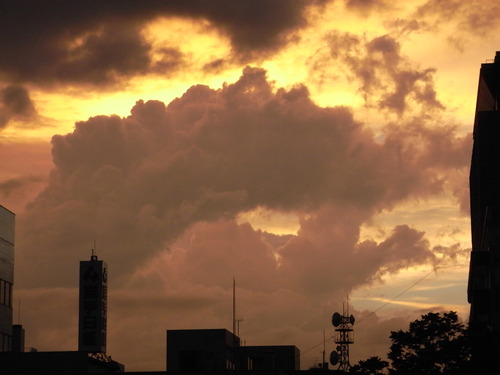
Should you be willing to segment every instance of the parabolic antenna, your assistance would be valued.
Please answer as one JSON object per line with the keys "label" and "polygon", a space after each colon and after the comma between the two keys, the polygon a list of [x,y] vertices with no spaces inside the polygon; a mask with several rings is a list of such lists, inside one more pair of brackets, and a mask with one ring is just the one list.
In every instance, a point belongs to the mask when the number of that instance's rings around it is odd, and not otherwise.
{"label": "parabolic antenna", "polygon": [[339,361],[339,355],[336,351],[332,351],[330,354],[330,362],[332,365],[336,365]]}
{"label": "parabolic antenna", "polygon": [[349,320],[350,324],[353,325],[354,325],[355,319],[353,315],[350,315]]}
{"label": "parabolic antenna", "polygon": [[332,315],[332,325],[336,327],[340,325],[342,322],[342,316],[337,312]]}

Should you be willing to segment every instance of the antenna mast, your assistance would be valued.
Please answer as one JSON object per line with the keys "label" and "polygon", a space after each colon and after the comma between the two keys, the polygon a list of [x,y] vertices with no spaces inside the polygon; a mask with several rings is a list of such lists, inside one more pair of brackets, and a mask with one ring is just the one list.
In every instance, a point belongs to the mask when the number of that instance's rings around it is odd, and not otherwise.
{"label": "antenna mast", "polygon": [[324,331],[323,329],[323,347],[322,358],[322,362],[321,366],[322,368],[326,368],[325,361],[326,343],[325,329]]}
{"label": "antenna mast", "polygon": [[353,326],[355,319],[353,315],[349,315],[349,309],[348,298],[347,301],[347,307],[343,303],[343,313],[342,315],[337,312],[332,315],[332,324],[335,328],[335,343],[337,344],[336,351],[332,351],[330,355],[330,363],[333,365],[340,364],[338,369],[346,373],[348,373],[351,366],[349,360],[349,345],[354,343],[353,332]]}
{"label": "antenna mast", "polygon": [[94,238],[94,246],[91,250],[91,260],[97,261],[98,259],[97,255],[95,255],[96,249],[96,241]]}
{"label": "antenna mast", "polygon": [[236,302],[235,283],[235,279],[233,275],[233,326],[232,331],[233,335],[236,335]]}

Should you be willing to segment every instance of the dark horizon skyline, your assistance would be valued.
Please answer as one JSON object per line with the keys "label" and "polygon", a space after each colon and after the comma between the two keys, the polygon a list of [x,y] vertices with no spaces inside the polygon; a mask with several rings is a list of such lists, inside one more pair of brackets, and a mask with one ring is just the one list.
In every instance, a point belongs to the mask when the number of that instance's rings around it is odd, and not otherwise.
{"label": "dark horizon skyline", "polygon": [[[7,37],[0,49],[0,203],[17,214],[14,317],[18,316],[18,301],[22,301],[21,321],[26,323],[26,344],[44,350],[75,350],[77,341],[78,261],[87,258],[95,240],[99,256],[110,264],[108,349],[117,359],[126,358],[128,369],[163,369],[164,338],[159,328],[231,328],[231,277],[238,279],[238,311],[242,338],[250,344],[293,343],[304,351],[321,341],[332,312],[342,310],[342,302],[349,293],[354,314],[361,323],[351,353],[354,362],[372,355],[386,356],[389,331],[399,329],[428,311],[456,311],[466,321],[469,309],[466,297],[470,235],[468,180],[479,67],[499,49],[494,35],[500,24],[493,17],[500,5],[483,1],[425,0],[395,5],[384,0],[216,1],[110,1],[103,5],[94,1],[52,2],[48,5],[26,0],[0,4],[0,29]],[[311,349],[303,358],[303,367],[318,362],[322,354]],[[423,280],[398,299],[392,299],[419,280]]]}

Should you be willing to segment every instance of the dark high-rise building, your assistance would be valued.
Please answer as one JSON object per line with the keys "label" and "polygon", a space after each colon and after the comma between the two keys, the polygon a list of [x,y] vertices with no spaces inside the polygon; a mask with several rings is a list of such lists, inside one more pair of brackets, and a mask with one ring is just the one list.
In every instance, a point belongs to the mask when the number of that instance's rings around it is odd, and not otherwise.
{"label": "dark high-rise building", "polygon": [[80,268],[79,303],[79,321],[78,350],[83,352],[92,353],[106,353],[107,298],[107,266],[105,262],[98,259],[97,255],[92,255],[90,261],[80,261]]}
{"label": "dark high-rise building", "polygon": [[470,325],[472,344],[473,365],[477,373],[493,373],[499,368],[500,338],[500,52],[496,52],[495,62],[482,64],[479,77],[478,93],[473,134],[474,138],[470,175],[471,228],[472,244],[468,289],[468,300],[471,305],[470,316]]}
{"label": "dark high-rise building", "polygon": [[12,340],[12,298],[14,271],[14,246],[15,224],[15,214],[0,205],[0,352],[11,350]]}

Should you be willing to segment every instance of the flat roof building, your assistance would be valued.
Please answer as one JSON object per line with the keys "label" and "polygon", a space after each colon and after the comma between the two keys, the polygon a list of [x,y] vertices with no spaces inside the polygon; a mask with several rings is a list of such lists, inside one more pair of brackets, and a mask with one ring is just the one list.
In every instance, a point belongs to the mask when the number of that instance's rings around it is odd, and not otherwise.
{"label": "flat roof building", "polygon": [[12,340],[12,317],[13,313],[12,306],[12,297],[14,278],[14,248],[15,226],[15,215],[11,211],[0,205],[0,352],[11,350]]}
{"label": "flat roof building", "polygon": [[185,330],[167,330],[167,371],[183,372],[204,371],[213,371],[236,370],[236,350],[239,345],[239,338],[225,329],[202,329],[196,330],[187,329]]}
{"label": "flat roof building", "polygon": [[73,351],[35,352],[22,352],[0,353],[1,373],[7,375],[70,375],[109,374],[124,373],[124,366],[116,361],[108,361],[106,362],[90,356],[86,352]]}
{"label": "flat roof building", "polygon": [[300,351],[295,345],[279,345],[277,346],[243,346],[239,348],[238,353],[239,361],[241,370],[252,371],[274,371],[287,372],[300,370]]}
{"label": "flat roof building", "polygon": [[300,370],[300,350],[294,345],[266,346],[240,346],[240,338],[225,329],[188,329],[186,330],[167,330],[167,372],[199,372],[242,371],[274,371],[291,372]]}

